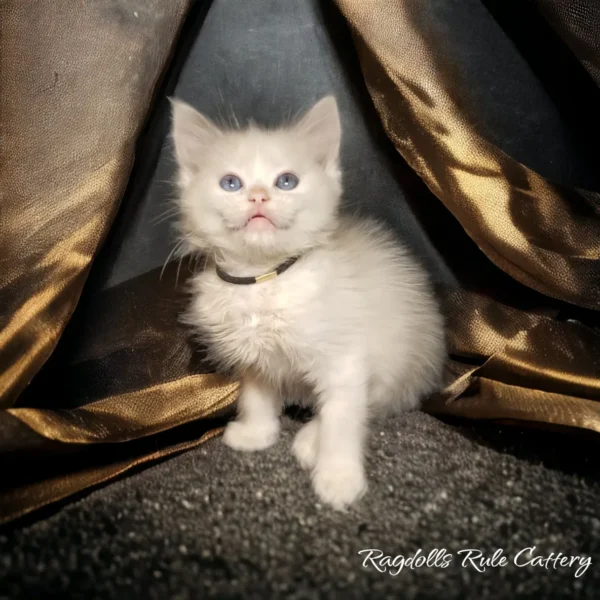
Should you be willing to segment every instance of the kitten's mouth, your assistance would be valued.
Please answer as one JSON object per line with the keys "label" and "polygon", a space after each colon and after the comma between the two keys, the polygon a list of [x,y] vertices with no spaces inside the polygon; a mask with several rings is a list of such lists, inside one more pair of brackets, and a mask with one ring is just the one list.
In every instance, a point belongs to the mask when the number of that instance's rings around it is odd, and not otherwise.
{"label": "kitten's mouth", "polygon": [[265,215],[261,213],[257,213],[249,218],[246,224],[246,227],[251,226],[270,227],[276,227],[274,223]]}
{"label": "kitten's mouth", "polygon": [[229,223],[225,220],[226,225],[229,230],[241,232],[248,231],[262,231],[266,232],[275,230],[282,231],[289,229],[291,227],[293,219],[283,222],[278,219],[274,219],[262,213],[257,213],[248,217],[246,221],[235,225]]}

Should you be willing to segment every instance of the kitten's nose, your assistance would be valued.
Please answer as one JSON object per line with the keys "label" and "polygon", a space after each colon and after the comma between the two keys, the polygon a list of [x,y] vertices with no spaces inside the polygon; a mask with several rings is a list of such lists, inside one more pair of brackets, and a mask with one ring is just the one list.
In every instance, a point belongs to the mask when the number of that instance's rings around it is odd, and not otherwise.
{"label": "kitten's nose", "polygon": [[261,203],[268,202],[269,198],[266,190],[262,188],[253,188],[250,192],[248,200],[253,203]]}

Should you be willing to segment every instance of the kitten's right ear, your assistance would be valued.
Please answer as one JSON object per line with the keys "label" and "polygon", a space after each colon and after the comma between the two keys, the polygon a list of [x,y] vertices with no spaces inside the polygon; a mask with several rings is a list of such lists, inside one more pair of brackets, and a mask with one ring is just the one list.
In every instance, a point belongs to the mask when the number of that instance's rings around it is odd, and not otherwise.
{"label": "kitten's right ear", "polygon": [[173,116],[172,133],[177,161],[180,169],[180,183],[183,187],[188,184],[198,169],[204,153],[209,146],[221,133],[217,126],[209,119],[185,102],[176,99],[170,98]]}

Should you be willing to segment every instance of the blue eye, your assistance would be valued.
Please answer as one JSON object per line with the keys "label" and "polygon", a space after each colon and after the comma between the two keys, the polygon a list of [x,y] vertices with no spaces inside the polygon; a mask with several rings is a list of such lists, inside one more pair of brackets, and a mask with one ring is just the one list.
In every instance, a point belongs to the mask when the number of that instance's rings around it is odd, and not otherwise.
{"label": "blue eye", "polygon": [[236,175],[229,174],[225,176],[220,180],[220,185],[224,190],[229,192],[233,192],[237,191],[241,189],[243,185],[241,180]]}
{"label": "blue eye", "polygon": [[280,189],[285,191],[294,189],[298,185],[299,181],[298,177],[291,173],[284,173],[279,176],[274,184]]}

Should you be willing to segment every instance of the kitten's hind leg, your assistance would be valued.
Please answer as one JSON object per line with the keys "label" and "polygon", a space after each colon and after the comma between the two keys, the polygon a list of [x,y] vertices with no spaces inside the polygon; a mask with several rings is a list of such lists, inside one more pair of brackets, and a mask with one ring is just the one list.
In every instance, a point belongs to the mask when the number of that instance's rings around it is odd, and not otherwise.
{"label": "kitten's hind leg", "polygon": [[292,451],[299,463],[301,467],[308,470],[312,470],[316,464],[318,447],[319,425],[319,417],[315,417],[302,427],[295,436],[292,446]]}
{"label": "kitten's hind leg", "polygon": [[402,381],[385,380],[375,379],[371,382],[369,394],[369,414],[372,420],[379,422],[384,419],[398,415],[406,411],[416,409],[419,405],[420,401],[418,393],[413,389],[404,387]]}
{"label": "kitten's hind leg", "polygon": [[282,405],[281,400],[273,388],[261,380],[256,378],[250,374],[246,374],[242,380],[241,390],[238,402],[238,417],[226,426],[223,438],[224,443],[234,449],[244,451],[252,451],[264,449],[274,444],[278,438],[280,427],[279,417]]}

